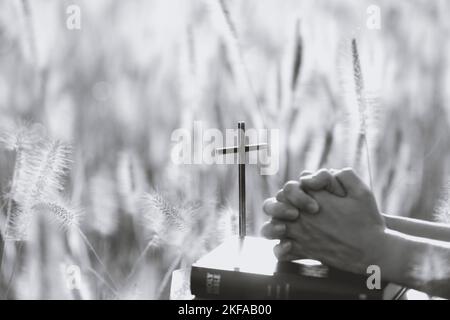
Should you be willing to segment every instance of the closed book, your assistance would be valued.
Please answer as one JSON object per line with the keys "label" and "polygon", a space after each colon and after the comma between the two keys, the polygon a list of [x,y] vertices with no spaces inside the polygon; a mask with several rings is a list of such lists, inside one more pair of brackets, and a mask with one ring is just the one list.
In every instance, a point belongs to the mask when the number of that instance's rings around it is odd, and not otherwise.
{"label": "closed book", "polygon": [[278,262],[273,253],[273,247],[278,242],[261,238],[247,237],[243,239],[232,237],[192,265],[191,274],[191,292],[196,298],[217,299],[242,299],[246,300],[283,299],[372,299],[378,300],[383,298],[384,282],[380,289],[369,289],[367,285],[367,279],[369,275],[359,275],[328,267],[316,260],[304,259],[291,262]]}

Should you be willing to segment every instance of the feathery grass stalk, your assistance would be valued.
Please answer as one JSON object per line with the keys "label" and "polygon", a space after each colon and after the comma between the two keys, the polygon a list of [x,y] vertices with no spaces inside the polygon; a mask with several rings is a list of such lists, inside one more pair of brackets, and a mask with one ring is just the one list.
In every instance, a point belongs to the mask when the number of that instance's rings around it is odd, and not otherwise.
{"label": "feathery grass stalk", "polygon": [[67,229],[71,228],[77,231],[81,238],[92,253],[102,268],[111,283],[113,288],[117,291],[118,286],[116,284],[105,265],[88,239],[84,232],[80,229],[79,224],[79,218],[82,214],[77,210],[66,205],[62,203],[52,202],[48,202],[46,203],[41,203],[34,206],[33,209],[38,210],[45,210],[51,214],[55,218],[62,229]]}
{"label": "feathery grass stalk", "polygon": [[16,168],[17,176],[13,177],[14,190],[12,189],[11,199],[15,199],[20,209],[16,209],[15,215],[10,214],[10,220],[7,225],[11,227],[15,239],[25,239],[27,235],[27,226],[32,215],[33,209],[37,204],[49,202],[52,199],[63,189],[63,179],[69,166],[70,147],[63,143],[57,141],[53,142],[46,142],[23,149],[23,154],[16,163],[21,167]]}
{"label": "feathery grass stalk", "polygon": [[[404,178],[401,177],[401,172],[405,169],[404,160],[404,136],[403,132],[401,128],[397,128],[395,136],[395,141],[394,146],[392,149],[393,153],[390,157],[387,173],[387,178],[385,183],[382,187],[381,192],[381,208],[385,208],[389,203],[392,196],[397,186],[402,184]],[[424,156],[424,161],[426,158]]]}
{"label": "feathery grass stalk", "polygon": [[368,143],[367,138],[367,106],[365,98],[365,92],[364,83],[358,49],[356,39],[352,39],[352,47],[353,69],[353,73],[355,88],[356,97],[358,106],[359,116],[359,132],[355,157],[355,165],[359,166],[360,161],[364,146],[366,150],[366,157],[371,189],[373,190],[373,185],[371,169],[370,156]]}
{"label": "feathery grass stalk", "polygon": [[145,179],[145,173],[140,162],[139,162],[134,153],[123,151],[121,151],[118,162],[116,176],[118,187],[118,193],[120,197],[120,203],[128,214],[137,214],[138,210],[138,202],[139,198],[146,186]]}
{"label": "feathery grass stalk", "polygon": [[369,179],[371,190],[373,190],[373,180],[371,168],[370,153],[366,135],[364,135],[364,142],[366,150],[367,165],[368,167]]}
{"label": "feathery grass stalk", "polygon": [[61,228],[66,230],[75,227],[79,227],[79,218],[82,214],[75,209],[76,208],[71,208],[66,205],[55,202],[49,202],[43,203],[38,204],[33,207],[34,210],[46,210],[52,214],[57,221]]}
{"label": "feathery grass stalk", "polygon": [[118,210],[117,193],[115,182],[109,174],[102,171],[92,176],[89,187],[90,193],[91,212],[93,218],[91,222],[93,229],[100,233],[101,235],[106,236],[114,234],[118,227],[118,221],[117,214]]}
{"label": "feathery grass stalk", "polygon": [[5,224],[2,231],[3,238],[1,250],[0,261],[0,274],[3,269],[4,257],[4,253],[6,244],[6,240],[8,229],[9,224],[11,219],[12,209],[12,197],[15,193],[17,177],[22,165],[22,151],[20,147],[16,152],[16,159],[13,171],[13,177],[11,183],[11,188],[10,195],[7,201],[7,214]]}
{"label": "feathery grass stalk", "polygon": [[360,119],[360,124],[359,128],[361,133],[364,134],[366,133],[366,105],[364,97],[364,83],[360,61],[358,49],[356,39],[352,39],[352,47],[353,69],[353,73],[355,85],[355,90],[359,111]]}
{"label": "feathery grass stalk", "polygon": [[[14,278],[17,270],[18,261],[17,257],[14,261],[12,268],[12,272],[7,283],[7,287],[5,291],[4,298],[4,299],[8,299],[8,297],[12,284]],[[23,249],[24,242],[21,242],[17,251],[17,256],[21,256],[20,255]]]}
{"label": "feathery grass stalk", "polygon": [[154,247],[155,243],[154,239],[151,239],[147,244],[146,246],[139,256],[136,260],[132,267],[130,272],[129,273],[126,278],[125,283],[127,283],[130,278],[134,275],[137,269],[137,268],[145,257],[146,257],[147,253],[150,249]]}
{"label": "feathery grass stalk", "polygon": [[319,163],[319,168],[323,168],[326,164],[328,160],[329,154],[330,154],[333,142],[333,134],[332,130],[327,130],[325,137],[324,146]]}
{"label": "feathery grass stalk", "polygon": [[[12,203],[12,198],[15,193],[16,187],[17,182],[19,173],[22,167],[23,159],[23,149],[22,142],[20,138],[21,132],[19,132],[16,138],[11,136],[7,137],[3,134],[0,138],[0,140],[3,144],[7,145],[7,141],[12,139],[15,141],[8,141],[13,144],[10,148],[16,151],[13,171],[11,182],[10,192],[6,203],[7,209],[7,216],[5,224],[3,227],[3,235],[6,237],[7,228],[10,220]],[[2,250],[2,259],[3,257],[3,248]],[[0,260],[3,261],[3,259]]]}
{"label": "feathery grass stalk", "polygon": [[[69,150],[67,146],[59,142],[47,143],[44,149],[40,151],[40,146],[33,145],[33,134],[25,129],[19,133],[18,136],[13,140],[16,151],[16,160],[13,177],[11,193],[8,206],[7,219],[5,226],[5,235],[8,231],[7,228],[11,221],[14,228],[15,237],[25,238],[28,230],[28,225],[31,214],[34,210],[37,202],[63,189],[61,181],[67,167]],[[11,208],[12,204],[12,200],[17,198],[22,208],[16,212],[14,221],[11,220],[12,214]],[[9,279],[6,294],[8,294],[17,268],[17,259],[15,259],[12,273]],[[60,219],[64,218],[61,211],[56,210],[60,208],[52,203],[48,204],[50,210],[54,212]],[[4,248],[2,254],[2,260],[0,264],[0,270],[3,270],[4,256]],[[18,255],[22,252],[23,242],[19,246]],[[29,190],[27,185],[20,187],[21,184],[26,185],[30,184],[30,179],[32,187]],[[64,222],[69,225],[70,221],[68,220]],[[70,219],[74,220],[75,216]],[[24,151],[28,151],[26,155]]]}
{"label": "feathery grass stalk", "polygon": [[149,205],[156,209],[157,210],[159,210],[162,215],[167,218],[177,220],[178,214],[177,209],[172,206],[161,194],[157,193],[153,193],[146,196],[146,198],[148,201]]}
{"label": "feathery grass stalk", "polygon": [[59,141],[55,141],[47,143],[45,150],[42,156],[41,164],[29,195],[31,203],[31,205],[39,201],[41,201],[52,196],[62,190],[63,190],[63,178],[67,171],[71,162],[69,158],[71,151],[69,146]]}
{"label": "feathery grass stalk", "polygon": [[187,28],[187,44],[188,48],[189,64],[190,73],[194,76],[196,75],[197,71],[197,63],[196,50],[196,46],[194,32],[193,25],[189,24]]}
{"label": "feathery grass stalk", "polygon": [[87,268],[88,271],[92,273],[95,277],[109,289],[117,299],[119,298],[119,294],[116,289],[115,289],[100,275],[99,275],[97,271],[92,268]]}
{"label": "feathery grass stalk", "polygon": [[2,144],[7,149],[15,152],[15,158],[10,190],[7,202],[7,215],[3,229],[3,239],[0,258],[0,272],[2,272],[4,264],[4,253],[9,231],[9,227],[11,223],[13,213],[12,208],[13,204],[13,200],[17,200],[22,196],[24,191],[29,183],[29,180],[34,173],[34,165],[37,160],[35,148],[39,147],[39,138],[33,130],[33,129],[26,126],[21,126],[15,133],[3,133],[0,139]]}
{"label": "feathery grass stalk", "polygon": [[290,152],[289,145],[292,129],[297,118],[299,113],[299,107],[295,105],[297,93],[298,84],[300,79],[302,67],[304,49],[303,46],[303,40],[300,28],[301,24],[301,20],[297,20],[295,27],[295,39],[294,56],[292,76],[291,87],[291,104],[289,109],[287,118],[288,124],[286,128],[286,146],[285,150],[286,158],[286,164],[285,168],[284,181],[289,180],[290,164]]}
{"label": "feathery grass stalk", "polygon": [[112,289],[113,287],[116,293],[117,292],[118,288],[117,284],[116,284],[105,265],[101,259],[98,255],[92,244],[90,242],[82,230],[78,227],[76,229],[78,233],[87,246],[90,251],[91,251],[98,262],[101,266],[112,285]]}
{"label": "feathery grass stalk", "polygon": [[302,38],[300,26],[301,26],[301,22],[299,19],[296,21],[295,34],[295,47],[294,60],[291,87],[292,92],[295,92],[298,84],[301,68],[302,70],[303,56],[303,38]]}
{"label": "feathery grass stalk", "polygon": [[276,99],[276,105],[277,109],[276,109],[279,113],[282,109],[283,105],[283,88],[282,73],[282,69],[280,63],[277,63],[276,80],[276,91],[275,95]]}
{"label": "feathery grass stalk", "polygon": [[141,211],[144,215],[145,225],[165,243],[172,244],[176,246],[180,246],[187,231],[188,231],[187,225],[189,221],[179,213],[183,208],[173,206],[161,195],[157,192],[153,192],[152,194],[146,194],[142,197],[140,205],[141,207]]}
{"label": "feathery grass stalk", "polygon": [[[210,224],[218,221],[207,215],[204,227],[197,237],[192,237],[191,234],[193,222],[195,217],[194,213],[199,207],[199,203],[185,203],[180,206],[174,207],[163,197],[159,193],[155,193],[145,195],[141,200],[141,212],[145,214],[146,223],[151,230],[158,236],[157,240],[161,239],[161,243],[174,246],[179,252],[177,256],[170,265],[164,276],[156,292],[156,297],[159,298],[165,289],[172,273],[182,260],[187,250],[194,253],[198,247],[203,245],[202,241],[197,240],[202,239],[211,231]],[[147,252],[152,246],[153,241],[151,240],[139,257],[135,264],[129,277],[135,272],[136,268]]]}
{"label": "feathery grass stalk", "polygon": [[322,76],[321,80],[324,89],[326,93],[332,110],[334,115],[335,116],[327,121],[324,143],[324,146],[319,163],[319,168],[323,168],[326,165],[333,146],[334,140],[335,118],[337,112],[339,107],[337,102],[333,95],[333,93],[329,83],[326,78]]}
{"label": "feathery grass stalk", "polygon": [[37,65],[38,59],[37,54],[37,50],[36,41],[33,30],[33,19],[29,0],[21,0],[21,9],[24,17],[24,21],[26,30],[26,36],[29,46],[31,57]]}
{"label": "feathery grass stalk", "polygon": [[174,260],[167,271],[166,272],[158,288],[156,296],[156,299],[160,299],[160,298],[166,287],[168,283],[173,272],[181,262],[183,257],[183,251],[181,251]]}
{"label": "feathery grass stalk", "polygon": [[168,283],[173,272],[177,267],[177,266],[183,262],[183,258],[186,247],[187,248],[194,246],[194,247],[199,245],[198,244],[189,242],[186,242],[182,248],[180,248],[180,252],[179,253],[173,261],[164,275],[162,280],[158,288],[157,292],[156,299],[160,299]]}

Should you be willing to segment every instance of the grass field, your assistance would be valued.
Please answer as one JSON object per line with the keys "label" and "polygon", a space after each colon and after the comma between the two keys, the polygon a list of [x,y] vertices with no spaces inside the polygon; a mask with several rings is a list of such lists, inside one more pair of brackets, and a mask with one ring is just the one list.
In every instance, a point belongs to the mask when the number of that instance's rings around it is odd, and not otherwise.
{"label": "grass field", "polygon": [[[170,161],[171,135],[176,128],[191,128],[196,119],[208,127],[223,130],[235,127],[238,120],[245,120],[249,128],[280,129],[280,169],[275,176],[261,176],[255,166],[247,169],[249,232],[256,235],[264,217],[261,208],[263,199],[274,194],[286,180],[296,179],[301,170],[353,166],[371,185],[381,209],[387,213],[448,222],[449,119],[450,5],[448,1],[330,1],[220,0],[118,1],[1,0],[0,5],[0,161],[2,259],[0,277],[0,298],[59,299],[167,299],[170,270],[188,265],[236,230],[237,176],[236,166],[176,165]],[[81,30],[68,30],[66,7],[75,4],[81,9]],[[375,3],[381,10],[381,30],[367,28],[367,8]]]}

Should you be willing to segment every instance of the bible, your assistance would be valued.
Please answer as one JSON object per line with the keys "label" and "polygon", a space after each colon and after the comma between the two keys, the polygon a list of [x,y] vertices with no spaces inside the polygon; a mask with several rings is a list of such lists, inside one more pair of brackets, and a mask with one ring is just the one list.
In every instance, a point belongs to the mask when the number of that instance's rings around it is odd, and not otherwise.
{"label": "bible", "polygon": [[369,275],[359,275],[328,267],[315,260],[305,259],[289,262],[278,262],[273,253],[273,247],[277,241],[248,237],[244,239],[237,237],[231,238],[192,265],[191,274],[191,292],[197,298],[212,299],[273,300],[307,299],[378,300],[383,299],[385,283],[380,289],[369,289],[366,283]]}

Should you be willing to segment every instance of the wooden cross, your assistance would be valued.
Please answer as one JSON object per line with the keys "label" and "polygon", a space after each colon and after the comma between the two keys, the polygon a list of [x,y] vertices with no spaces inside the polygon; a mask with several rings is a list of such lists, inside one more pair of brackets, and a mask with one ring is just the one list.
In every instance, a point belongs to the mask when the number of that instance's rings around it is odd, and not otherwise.
{"label": "wooden cross", "polygon": [[239,236],[242,240],[246,235],[246,202],[245,179],[245,164],[246,152],[255,151],[266,149],[268,145],[266,143],[262,144],[258,144],[248,145],[245,144],[245,122],[241,120],[238,124],[238,145],[236,146],[216,149],[216,154],[220,155],[233,154],[238,154],[239,196]]}

